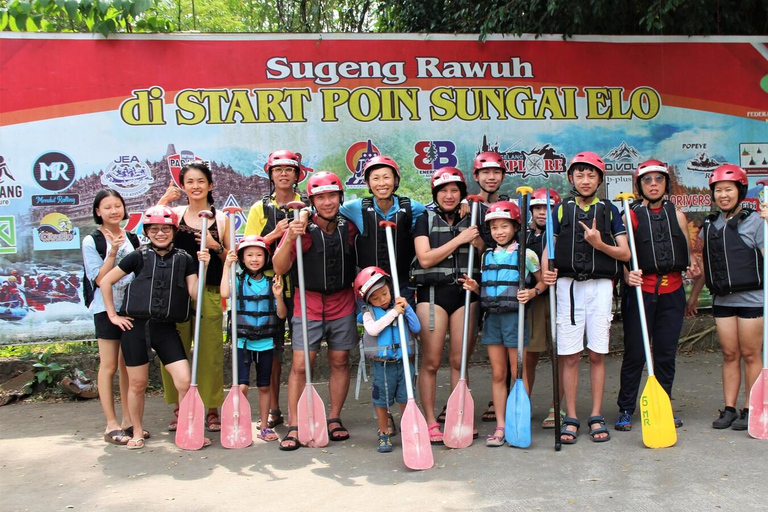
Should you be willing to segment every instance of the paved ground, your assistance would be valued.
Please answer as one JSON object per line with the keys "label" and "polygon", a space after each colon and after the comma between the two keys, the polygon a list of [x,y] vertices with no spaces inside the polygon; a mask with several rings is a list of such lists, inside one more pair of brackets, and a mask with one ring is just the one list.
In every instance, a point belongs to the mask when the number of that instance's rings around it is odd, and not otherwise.
{"label": "paved ground", "polygon": [[[250,448],[232,451],[223,449],[214,435],[214,445],[199,452],[181,452],[163,429],[171,415],[161,398],[150,398],[146,408],[146,427],[154,434],[143,451],[134,452],[102,442],[102,416],[97,401],[56,404],[15,404],[0,409],[0,510],[176,510],[201,511],[267,508],[271,510],[666,510],[766,510],[768,503],[768,442],[750,439],[746,432],[714,431],[709,425],[721,404],[720,354],[679,355],[674,408],[685,423],[676,446],[659,451],[644,448],[639,428],[629,433],[612,432],[613,440],[603,444],[591,443],[583,428],[578,444],[554,452],[552,431],[538,428],[551,396],[549,365],[542,365],[533,398],[534,425],[531,449],[485,448],[482,438],[463,451],[435,447],[436,467],[426,472],[411,472],[404,467],[398,443],[393,454],[375,453],[375,425],[368,396],[356,402],[351,395],[343,414],[353,438],[321,449],[302,449],[289,453],[279,452],[276,443],[257,442]],[[489,397],[489,368],[479,365],[471,369],[478,419]],[[609,358],[605,413],[611,426],[614,420],[620,358]],[[582,393],[579,414],[584,420],[589,414],[586,393]],[[492,424],[476,422],[482,435],[489,433]],[[588,373],[582,373],[582,386],[588,382]],[[447,398],[447,384],[438,393]],[[317,385],[325,399],[325,386]]]}

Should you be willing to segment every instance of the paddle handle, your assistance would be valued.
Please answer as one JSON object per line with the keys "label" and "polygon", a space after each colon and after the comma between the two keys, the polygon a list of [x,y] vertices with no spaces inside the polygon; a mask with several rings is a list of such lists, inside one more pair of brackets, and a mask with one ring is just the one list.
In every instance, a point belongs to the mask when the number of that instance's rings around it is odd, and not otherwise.
{"label": "paddle handle", "polygon": [[[198,281],[196,306],[194,332],[193,343],[194,343],[193,352],[193,358],[191,376],[191,385],[196,387],[197,383],[198,355],[199,351],[200,326],[202,317],[202,307],[204,288],[207,268],[204,262],[199,261],[198,270]],[[207,250],[205,244],[207,233],[208,223],[208,219],[214,215],[209,211],[205,210],[198,213],[201,218],[201,229],[200,252]]]}
{"label": "paddle handle", "polygon": [[[556,287],[550,287],[549,292],[550,320],[551,340],[552,338],[551,353],[553,377],[553,403],[555,411],[555,450],[559,451],[561,447],[560,402],[560,390],[558,360],[556,314],[557,310],[556,299]],[[550,200],[550,191],[548,187],[546,190],[546,206],[547,204],[545,230],[549,269],[554,270],[554,240],[552,210],[552,206]]]}
{"label": "paddle handle", "polygon": [[[466,370],[468,354],[468,345],[470,317],[471,291],[466,289],[465,295],[464,312],[462,338],[462,348],[460,372],[460,380],[466,380]],[[467,197],[472,201],[470,227],[476,225],[478,216],[479,204],[483,199],[478,196],[471,196]],[[476,252],[474,246],[470,243],[468,249],[468,265],[467,274],[468,278],[472,278],[473,274],[475,255]]]}
{"label": "paddle handle", "polygon": [[[305,376],[307,384],[311,383],[311,373],[309,353],[306,298],[304,267],[303,256],[302,237],[298,237],[295,242],[296,260],[298,271],[298,278],[300,302],[301,321],[303,341],[303,345],[305,368]],[[294,208],[294,221],[300,221],[300,208]],[[312,398],[310,392],[308,400]]]}
{"label": "paddle handle", "polygon": [[[763,255],[763,298],[764,302],[763,311],[763,368],[768,370],[768,220],[763,221],[763,236],[764,240]],[[768,203],[768,197],[766,189],[768,185],[768,179],[760,179],[757,184],[762,185],[762,201],[761,208]]]}
{"label": "paddle handle", "polygon": [[[238,329],[237,324],[237,272],[236,265],[232,264],[229,269],[230,291],[230,314],[231,332],[232,370],[233,386],[237,386],[239,381],[238,366],[238,338],[237,333]],[[230,250],[236,250],[236,223],[235,212],[229,214],[229,236]],[[236,405],[235,410],[238,410]]]}

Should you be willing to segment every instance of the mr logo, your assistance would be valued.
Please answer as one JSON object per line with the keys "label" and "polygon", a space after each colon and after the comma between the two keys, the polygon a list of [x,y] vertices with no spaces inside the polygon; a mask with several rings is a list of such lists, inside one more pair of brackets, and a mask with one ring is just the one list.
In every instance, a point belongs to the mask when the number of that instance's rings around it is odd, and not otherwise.
{"label": "mr logo", "polygon": [[49,152],[39,157],[33,167],[33,175],[37,183],[45,189],[54,192],[66,190],[73,183],[76,170],[73,162],[69,156],[59,152]]}
{"label": "mr logo", "polygon": [[455,155],[456,145],[450,141],[418,141],[414,146],[414,150],[416,154],[413,161],[415,166],[422,175],[430,175],[436,170],[446,167],[456,167],[459,161]]}

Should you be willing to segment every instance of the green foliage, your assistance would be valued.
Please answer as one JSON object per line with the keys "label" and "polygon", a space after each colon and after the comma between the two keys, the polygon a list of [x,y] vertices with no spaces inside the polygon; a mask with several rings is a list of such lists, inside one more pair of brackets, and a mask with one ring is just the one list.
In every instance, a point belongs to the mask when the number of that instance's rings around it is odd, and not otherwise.
{"label": "green foliage", "polygon": [[32,366],[36,369],[34,380],[27,384],[31,385],[35,383],[46,384],[50,384],[61,379],[62,374],[67,370],[67,365],[61,365],[54,361],[51,361],[52,351],[48,350],[47,351],[37,354],[36,361]]}

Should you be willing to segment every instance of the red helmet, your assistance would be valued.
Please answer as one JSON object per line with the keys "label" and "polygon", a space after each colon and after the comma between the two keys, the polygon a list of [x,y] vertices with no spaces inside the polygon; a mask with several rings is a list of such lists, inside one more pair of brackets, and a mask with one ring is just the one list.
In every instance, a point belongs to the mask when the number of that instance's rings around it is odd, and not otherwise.
{"label": "red helmet", "polygon": [[[547,188],[539,188],[532,193],[529,204],[529,207],[540,205],[546,205]],[[549,189],[550,199],[550,208],[561,202],[561,199],[557,191],[551,188]]]}
{"label": "red helmet", "polygon": [[400,180],[400,172],[397,163],[390,157],[382,155],[378,155],[370,159],[365,163],[363,171],[364,175],[364,180],[367,182],[371,171],[376,167],[387,167],[393,170],[395,177],[395,190],[398,188]]}
{"label": "red helmet", "polygon": [[269,257],[271,252],[269,246],[264,238],[260,236],[254,235],[249,235],[244,237],[243,237],[237,245],[237,250],[238,257],[241,257],[241,251],[248,247],[259,247],[263,249]]}
{"label": "red helmet", "polygon": [[144,213],[142,217],[142,223],[145,230],[148,225],[157,224],[169,224],[178,229],[179,224],[179,220],[177,215],[170,207],[162,205],[156,205],[148,208]]}
{"label": "red helmet", "polygon": [[502,156],[496,152],[486,151],[478,154],[473,161],[473,175],[476,176],[479,170],[485,168],[500,168],[504,174],[507,171]]}
{"label": "red helmet", "polygon": [[463,173],[458,168],[452,167],[443,167],[443,168],[436,170],[431,177],[431,185],[433,200],[436,200],[436,195],[439,189],[450,183],[456,183],[459,187],[462,199],[467,196],[467,185]]}
{"label": "red helmet", "polygon": [[288,150],[279,150],[270,154],[264,167],[264,169],[271,182],[272,178],[271,171],[273,167],[280,166],[290,166],[295,168],[297,173],[297,184],[303,181],[306,177],[306,173],[301,165],[301,155]]}
{"label": "red helmet", "polygon": [[343,186],[339,177],[332,173],[325,171],[320,171],[312,175],[307,182],[307,194],[309,198],[311,198],[316,195],[329,192],[338,192],[343,203]]}
{"label": "red helmet", "polygon": [[602,178],[605,173],[605,164],[602,158],[594,152],[584,151],[574,156],[568,168],[567,173],[569,177],[571,175],[573,166],[580,163],[590,165],[599,170]]}
{"label": "red helmet", "polygon": [[381,268],[374,266],[369,266],[360,271],[354,281],[354,289],[357,296],[361,299],[366,302],[372,293],[383,286],[388,284],[389,275]]}
{"label": "red helmet", "polygon": [[514,201],[498,201],[490,206],[486,212],[485,217],[485,224],[495,219],[505,219],[514,221],[521,222],[521,215],[519,206]]}
{"label": "red helmet", "polygon": [[744,186],[748,186],[748,181],[747,176],[744,170],[738,166],[733,164],[724,164],[715,169],[715,170],[711,175],[709,179],[709,185],[711,189],[715,183],[723,181],[734,181]]}

